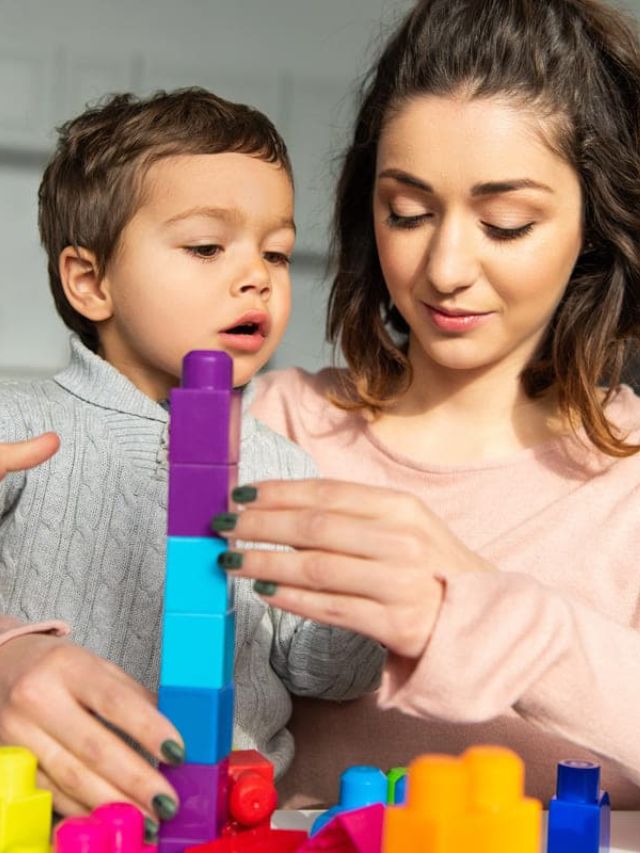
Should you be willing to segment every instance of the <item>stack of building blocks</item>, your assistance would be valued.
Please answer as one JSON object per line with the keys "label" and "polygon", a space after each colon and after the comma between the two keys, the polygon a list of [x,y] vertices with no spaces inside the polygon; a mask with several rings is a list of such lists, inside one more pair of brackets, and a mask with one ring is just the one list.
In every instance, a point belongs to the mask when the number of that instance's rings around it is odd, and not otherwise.
{"label": "stack of building blocks", "polygon": [[0,851],[27,851],[31,853],[49,853],[52,809],[52,792],[36,789],[36,776],[37,764],[35,756],[26,748],[15,746],[0,747]]}
{"label": "stack of building blocks", "polygon": [[168,532],[160,682],[158,707],[180,731],[185,743],[186,763],[178,767],[162,765],[162,772],[179,794],[180,806],[177,816],[161,825],[159,845],[161,853],[181,853],[185,848],[218,838],[227,819],[228,789],[228,765],[233,729],[233,673],[235,634],[235,615],[225,572],[217,566],[218,555],[227,548],[226,542],[212,533],[210,525],[213,515],[227,511],[229,491],[237,482],[240,421],[240,396],[232,388],[232,360],[225,352],[193,351],[183,361],[182,387],[171,392],[170,409]]}
{"label": "stack of building blocks", "polygon": [[600,769],[598,765],[583,761],[565,761],[558,764],[556,795],[549,804],[547,845],[547,853],[605,853],[609,850],[610,838],[610,806],[608,793],[600,791]]}
{"label": "stack of building blocks", "polygon": [[54,833],[54,853],[156,853],[157,847],[144,843],[144,821],[142,813],[130,803],[110,803],[97,808],[87,817],[76,817],[68,818],[59,824]]}
{"label": "stack of building blocks", "polygon": [[499,747],[485,746],[468,749],[460,758],[442,755],[426,755],[415,760],[409,767],[406,806],[387,806],[383,838],[383,853],[470,853],[540,853],[541,805],[537,800],[524,797],[524,769],[522,761],[512,751]]}

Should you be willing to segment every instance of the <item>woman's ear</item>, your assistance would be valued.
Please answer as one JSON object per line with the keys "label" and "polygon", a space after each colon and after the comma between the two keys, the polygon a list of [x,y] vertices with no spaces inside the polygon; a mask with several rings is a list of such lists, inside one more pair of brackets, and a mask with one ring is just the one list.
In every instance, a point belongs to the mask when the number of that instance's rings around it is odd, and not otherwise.
{"label": "woman's ear", "polygon": [[100,274],[99,265],[93,252],[80,247],[67,246],[61,253],[59,259],[59,274],[66,297],[73,308],[80,314],[90,320],[96,322],[107,320],[112,316],[113,306],[107,279]]}

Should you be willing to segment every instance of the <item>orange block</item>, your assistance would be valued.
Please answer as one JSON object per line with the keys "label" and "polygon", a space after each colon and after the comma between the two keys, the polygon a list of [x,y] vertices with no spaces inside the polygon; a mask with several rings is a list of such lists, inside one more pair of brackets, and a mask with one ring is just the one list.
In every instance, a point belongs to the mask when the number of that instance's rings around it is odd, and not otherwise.
{"label": "orange block", "polygon": [[383,853],[470,853],[539,853],[541,829],[541,805],[538,801],[524,796],[524,767],[520,758],[508,749],[492,746],[478,746],[468,750],[459,758],[442,755],[427,755],[417,758],[408,769],[407,805],[387,807],[383,835]]}

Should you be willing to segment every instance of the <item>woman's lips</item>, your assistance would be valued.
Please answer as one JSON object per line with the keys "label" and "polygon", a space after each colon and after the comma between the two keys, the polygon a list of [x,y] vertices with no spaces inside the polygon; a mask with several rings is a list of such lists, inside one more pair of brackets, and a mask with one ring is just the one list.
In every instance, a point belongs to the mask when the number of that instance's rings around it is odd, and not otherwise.
{"label": "woman's lips", "polygon": [[434,326],[441,331],[454,332],[462,332],[474,329],[485,323],[493,316],[495,312],[473,313],[457,313],[453,314],[436,308],[425,303],[423,303],[427,315]]}

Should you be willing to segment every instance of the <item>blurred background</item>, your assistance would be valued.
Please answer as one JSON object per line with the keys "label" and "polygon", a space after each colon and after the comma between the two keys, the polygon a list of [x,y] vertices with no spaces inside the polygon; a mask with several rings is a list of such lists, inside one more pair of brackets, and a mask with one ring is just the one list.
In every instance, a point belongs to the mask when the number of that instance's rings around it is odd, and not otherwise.
{"label": "blurred background", "polygon": [[[125,0],[0,0],[0,378],[50,375],[67,362],[67,332],[53,309],[36,228],[36,197],[40,176],[55,139],[51,129],[106,93],[127,90],[146,95],[157,89],[200,84],[227,98],[257,106],[271,117],[288,142],[296,175],[298,243],[293,266],[293,316],[287,334],[270,367],[299,365],[313,370],[327,363],[330,355],[324,344],[324,308],[328,289],[325,272],[328,227],[338,158],[348,135],[357,85],[383,37],[412,3],[408,0]],[[626,7],[640,13],[640,0],[630,1]]]}

